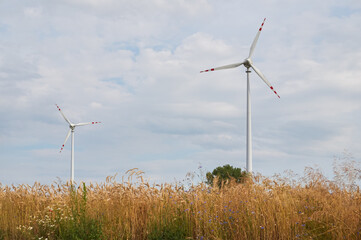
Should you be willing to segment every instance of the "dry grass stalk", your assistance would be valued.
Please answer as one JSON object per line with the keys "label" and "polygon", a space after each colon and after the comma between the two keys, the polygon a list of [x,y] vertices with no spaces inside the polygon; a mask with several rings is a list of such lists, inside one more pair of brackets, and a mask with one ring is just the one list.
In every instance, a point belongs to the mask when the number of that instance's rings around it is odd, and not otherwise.
{"label": "dry grass stalk", "polygon": [[[144,180],[142,171],[132,169],[128,171],[127,181],[118,183],[115,176],[107,177],[105,183],[88,184],[87,189],[86,211],[89,217],[100,221],[105,239],[149,239],[155,232],[163,234],[183,234],[184,239],[249,239],[306,239],[310,238],[325,239],[360,239],[361,229],[361,196],[360,191],[347,188],[326,179],[319,171],[308,168],[304,177],[299,182],[280,177],[272,179],[265,178],[258,175],[242,184],[232,182],[221,188],[208,186],[204,184],[193,185],[188,188],[184,186],[175,184],[151,184]],[[54,184],[49,186],[36,183],[34,185],[4,186],[0,185],[0,238],[9,239],[24,239],[24,228],[28,228],[30,232],[39,231],[39,226],[34,225],[34,218],[43,220],[47,218],[52,218],[56,209],[69,217],[72,198],[69,192],[69,184]],[[80,197],[83,193],[81,187],[75,190]],[[137,181],[133,182],[134,177]]]}

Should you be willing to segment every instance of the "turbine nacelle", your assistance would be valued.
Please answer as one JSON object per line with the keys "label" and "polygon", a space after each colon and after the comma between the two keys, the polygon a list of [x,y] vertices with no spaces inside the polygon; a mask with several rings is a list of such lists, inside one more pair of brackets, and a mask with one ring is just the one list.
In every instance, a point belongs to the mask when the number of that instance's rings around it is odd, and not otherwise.
{"label": "turbine nacelle", "polygon": [[251,66],[252,68],[253,63],[251,59],[252,58],[248,58],[244,60],[243,64],[248,70]]}

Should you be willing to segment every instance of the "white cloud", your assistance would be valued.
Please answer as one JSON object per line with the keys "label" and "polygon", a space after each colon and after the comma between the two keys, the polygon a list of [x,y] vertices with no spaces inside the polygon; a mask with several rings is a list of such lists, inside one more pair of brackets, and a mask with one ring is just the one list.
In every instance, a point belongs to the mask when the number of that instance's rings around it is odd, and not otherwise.
{"label": "white cloud", "polygon": [[30,17],[40,17],[42,14],[42,7],[28,7],[30,8],[25,8],[24,11],[25,16]]}

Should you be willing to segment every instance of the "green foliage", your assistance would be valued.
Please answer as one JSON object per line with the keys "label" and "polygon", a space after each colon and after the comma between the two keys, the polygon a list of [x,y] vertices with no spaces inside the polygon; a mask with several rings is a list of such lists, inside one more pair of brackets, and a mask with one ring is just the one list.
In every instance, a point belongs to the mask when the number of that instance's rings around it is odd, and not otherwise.
{"label": "green foliage", "polygon": [[0,230],[0,240],[6,239],[5,238],[5,233],[1,228]]}
{"label": "green foliage", "polygon": [[182,240],[186,239],[187,235],[187,233],[186,229],[181,222],[178,224],[166,225],[158,227],[155,227],[148,237],[149,240],[165,240],[163,239],[172,240]]}
{"label": "green foliage", "polygon": [[66,221],[59,221],[58,223],[59,225],[57,233],[59,239],[102,239],[102,229],[100,221],[90,218],[87,214],[86,208],[87,200],[87,190],[84,182],[83,184],[82,196],[80,198],[74,190],[72,190],[71,209],[72,216]]}
{"label": "green foliage", "polygon": [[147,239],[152,240],[165,240],[163,239],[172,240],[182,240],[187,239],[188,231],[190,229],[189,222],[186,217],[184,213],[178,209],[178,213],[176,215],[170,214],[169,213],[165,215],[164,215],[160,221],[159,220],[153,223],[150,230],[151,230],[149,234]]}
{"label": "green foliage", "polygon": [[54,209],[49,208],[49,210],[45,216],[35,220],[32,225],[35,227],[28,227],[27,229],[32,231],[23,231],[23,236],[31,237],[32,236],[37,237],[34,239],[55,239],[74,240],[87,239],[92,240],[103,239],[102,226],[101,221],[90,217],[87,213],[87,189],[84,183],[81,197],[73,187],[71,187],[70,192],[70,199],[69,206],[65,206],[65,209],[58,207]]}
{"label": "green foliage", "polygon": [[241,170],[241,168],[234,168],[228,164],[221,167],[221,166],[214,169],[212,173],[211,172],[207,172],[206,177],[206,183],[210,185],[213,185],[215,180],[217,179],[217,183],[219,187],[220,187],[228,182],[232,179],[234,179],[236,183],[240,183],[244,182],[244,181],[248,175],[246,172]]}

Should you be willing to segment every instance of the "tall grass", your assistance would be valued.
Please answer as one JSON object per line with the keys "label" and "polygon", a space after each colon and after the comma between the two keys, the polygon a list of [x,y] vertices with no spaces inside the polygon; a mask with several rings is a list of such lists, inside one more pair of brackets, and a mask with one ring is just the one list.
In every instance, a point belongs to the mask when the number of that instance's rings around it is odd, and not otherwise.
{"label": "tall grass", "polygon": [[155,185],[143,180],[143,173],[134,168],[118,183],[115,177],[107,177],[106,183],[83,185],[73,189],[69,184],[55,183],[49,186],[36,183],[32,186],[27,185],[11,186],[0,186],[0,239],[149,239],[361,239],[361,196],[359,187],[345,182],[327,180],[318,169],[307,168],[304,176],[298,179],[278,176],[268,179],[257,174],[241,185],[231,182],[221,188],[217,186],[208,186],[202,183],[188,186],[181,184],[169,184]]}

